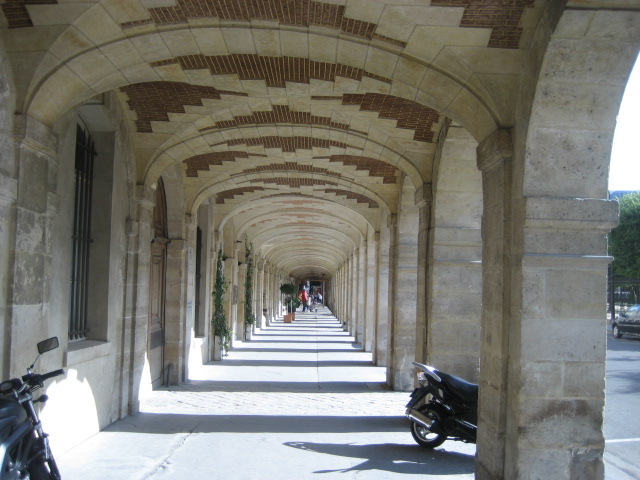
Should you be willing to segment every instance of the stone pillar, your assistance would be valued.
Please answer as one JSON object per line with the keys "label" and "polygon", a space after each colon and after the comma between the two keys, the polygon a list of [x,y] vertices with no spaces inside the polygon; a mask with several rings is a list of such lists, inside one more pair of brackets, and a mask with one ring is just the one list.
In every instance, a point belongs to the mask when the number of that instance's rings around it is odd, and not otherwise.
{"label": "stone pillar", "polygon": [[234,257],[229,257],[223,261],[224,265],[223,267],[225,280],[228,286],[224,296],[225,311],[229,327],[232,331],[231,338],[231,343],[230,347],[233,347],[233,342],[235,339],[237,334],[236,329],[236,301],[237,293],[235,287],[235,279],[234,274],[237,267],[237,261]]}
{"label": "stone pillar", "polygon": [[238,266],[237,275],[237,323],[236,329],[237,333],[236,336],[238,340],[245,340],[245,331],[244,318],[246,309],[251,309],[251,305],[246,305],[245,300],[245,283],[247,276],[247,264],[244,262]]}
{"label": "stone pillar", "polygon": [[416,294],[416,348],[415,359],[422,362],[426,360],[427,334],[427,323],[428,279],[427,275],[428,253],[428,234],[431,214],[432,196],[431,185],[425,184],[415,193],[415,204],[418,210],[418,218],[419,222],[418,229],[417,271]]}
{"label": "stone pillar", "polygon": [[395,235],[396,216],[388,216],[379,235],[379,244],[377,260],[378,266],[378,295],[376,299],[377,307],[375,349],[376,366],[387,367],[389,363],[389,341],[391,318],[391,311],[389,307],[389,302],[391,298],[390,258],[391,248],[391,234]]}
{"label": "stone pillar", "polygon": [[378,289],[378,278],[379,272],[377,259],[378,257],[379,233],[370,232],[367,244],[367,260],[366,275],[364,279],[366,286],[365,310],[364,314],[365,320],[364,351],[372,352],[374,365],[376,361],[376,350],[374,346],[376,338],[376,326]]}
{"label": "stone pillar", "polygon": [[[165,303],[165,325],[164,368],[165,376],[170,384],[177,384],[184,381],[187,377],[186,364],[186,328],[188,316],[192,326],[193,310],[192,306],[193,296],[193,288],[189,288],[189,276],[193,277],[193,264],[190,260],[190,250],[189,241],[182,239],[171,239],[167,246],[166,292]],[[193,233],[194,227],[191,225],[189,230]],[[170,371],[172,376],[167,376]]]}
{"label": "stone pillar", "polygon": [[269,275],[270,293],[270,300],[268,314],[268,325],[275,321],[280,314],[281,316],[281,294],[279,289],[280,285],[279,277],[276,274],[276,269],[271,265],[269,265],[268,269]]}
{"label": "stone pillar", "polygon": [[267,308],[266,306],[265,299],[267,295],[267,283],[265,280],[265,262],[261,259],[256,259],[256,279],[255,290],[256,312],[256,327],[259,329],[264,326],[263,315],[263,309]]}
{"label": "stone pillar", "polygon": [[[396,320],[396,308],[393,308],[397,301],[397,277],[395,273],[397,269],[397,233],[398,227],[396,214],[390,214],[387,220],[387,226],[389,231],[388,268],[388,290],[387,313],[386,322],[382,321],[382,326],[385,330],[383,336],[386,340],[384,347],[386,353],[387,379],[387,384],[393,388],[395,382],[394,339],[394,323]],[[377,331],[381,332],[380,327]]]}
{"label": "stone pillar", "polygon": [[483,303],[477,479],[529,478],[528,472],[535,472],[537,478],[577,478],[602,479],[604,475],[602,423],[606,345],[604,293],[606,289],[606,232],[615,225],[616,205],[606,200],[544,196],[530,196],[523,199],[511,193],[511,144],[508,131],[497,131],[478,147],[478,163],[483,175],[484,206],[483,225]]}
{"label": "stone pillar", "polygon": [[275,321],[280,314],[281,316],[281,294],[279,289],[280,285],[279,277],[275,274],[277,274],[275,267],[269,264],[269,278],[270,290],[271,294],[270,297],[270,307],[268,312],[269,318],[268,325]]}
{"label": "stone pillar", "polygon": [[443,141],[434,187],[437,191],[437,200],[433,203],[429,228],[427,277],[425,288],[427,300],[426,325],[427,345],[426,356],[417,357],[442,370],[474,382],[478,382],[480,365],[480,338],[482,303],[482,241],[480,228],[482,215],[482,176],[477,163],[477,141],[461,127],[450,126]]}
{"label": "stone pillar", "polygon": [[482,171],[483,187],[483,210],[482,229],[483,251],[483,296],[481,357],[477,467],[479,478],[504,478],[505,451],[507,438],[508,392],[509,388],[508,375],[509,346],[510,300],[512,278],[509,261],[511,238],[510,220],[511,216],[511,174],[512,146],[509,132],[503,130],[497,132],[478,147],[478,168]]}
{"label": "stone pillar", "polygon": [[345,313],[345,319],[346,331],[353,332],[353,304],[355,296],[354,294],[355,290],[354,281],[354,254],[351,254],[348,260],[345,275],[345,285],[346,293],[344,305]]}
{"label": "stone pillar", "polygon": [[389,304],[393,310],[392,335],[391,339],[392,361],[390,366],[392,381],[390,385],[395,390],[407,391],[413,389],[414,369],[412,363],[415,359],[416,334],[417,274],[418,257],[417,253],[418,231],[418,210],[415,206],[415,190],[405,176],[401,199],[401,210],[398,216],[398,225],[396,231],[396,262],[394,271],[394,301]]}
{"label": "stone pillar", "polygon": [[148,326],[149,288],[150,264],[150,248],[153,231],[152,227],[153,211],[155,204],[155,192],[150,188],[144,185],[138,185],[135,190],[136,200],[135,218],[128,220],[127,230],[127,249],[125,299],[122,332],[122,350],[119,354],[123,368],[121,390],[121,411],[124,415],[138,413],[140,408],[141,381],[146,358]]}
{"label": "stone pillar", "polygon": [[362,344],[362,348],[364,348],[366,329],[366,318],[365,316],[367,267],[367,243],[366,238],[362,238],[359,250],[358,251],[357,263],[356,267],[357,271],[357,294],[356,303],[357,307],[355,320],[356,324],[355,334],[357,342]]}
{"label": "stone pillar", "polygon": [[359,271],[358,266],[359,264],[360,250],[356,249],[351,257],[350,270],[351,279],[350,280],[350,293],[349,314],[350,318],[349,325],[349,330],[353,335],[357,342],[358,341],[357,334],[359,292]]}
{"label": "stone pillar", "polygon": [[[3,378],[25,374],[23,369],[33,361],[34,335],[38,340],[47,336],[46,321],[48,309],[49,283],[51,264],[53,223],[58,212],[58,196],[55,192],[55,180],[57,173],[56,151],[58,147],[56,134],[46,126],[26,116],[14,116],[14,152],[8,153],[6,160],[3,153],[1,178],[3,187],[2,210],[8,215],[1,219],[0,229],[7,232],[6,238],[9,242],[3,255],[8,260],[7,276],[2,278],[2,286],[7,295],[7,304],[3,314],[4,322],[3,349],[7,361],[4,365]],[[50,185],[50,174],[53,181]]]}

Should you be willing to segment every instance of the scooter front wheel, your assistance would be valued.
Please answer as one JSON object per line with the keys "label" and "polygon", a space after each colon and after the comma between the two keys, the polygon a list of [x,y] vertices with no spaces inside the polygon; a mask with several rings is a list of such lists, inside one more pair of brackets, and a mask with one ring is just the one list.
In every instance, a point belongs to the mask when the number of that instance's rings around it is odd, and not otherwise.
{"label": "scooter front wheel", "polygon": [[[422,447],[432,449],[441,445],[448,437],[444,434],[432,433],[429,429],[412,421],[411,424],[411,433],[415,441]],[[430,405],[424,405],[416,409],[421,413],[422,413],[433,421],[442,422],[442,415]]]}

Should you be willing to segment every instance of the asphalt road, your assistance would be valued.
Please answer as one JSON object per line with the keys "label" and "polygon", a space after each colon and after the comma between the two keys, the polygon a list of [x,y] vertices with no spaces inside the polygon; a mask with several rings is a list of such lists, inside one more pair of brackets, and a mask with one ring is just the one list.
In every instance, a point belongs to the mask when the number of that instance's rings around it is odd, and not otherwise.
{"label": "asphalt road", "polygon": [[605,480],[635,480],[640,479],[640,338],[624,337],[620,339],[614,339],[609,333],[607,352],[606,385],[606,397],[604,430],[606,442],[605,451]]}

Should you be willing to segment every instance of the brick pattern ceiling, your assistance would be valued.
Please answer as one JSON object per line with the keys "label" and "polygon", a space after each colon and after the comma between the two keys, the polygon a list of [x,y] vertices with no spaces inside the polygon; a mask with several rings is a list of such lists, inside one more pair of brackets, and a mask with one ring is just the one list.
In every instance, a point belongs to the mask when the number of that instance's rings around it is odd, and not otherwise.
{"label": "brick pattern ceiling", "polygon": [[142,24],[153,23],[160,25],[186,22],[190,19],[217,18],[224,20],[247,21],[255,19],[276,21],[282,24],[307,27],[315,25],[336,29],[342,32],[367,39],[378,38],[401,45],[405,43],[375,34],[376,24],[351,18],[345,16],[345,6],[309,0],[289,0],[285,2],[277,0],[178,0],[175,6],[152,8],[148,10],[152,18],[122,23],[123,28],[138,26]]}
{"label": "brick pattern ceiling", "polygon": [[[352,18],[345,15],[345,6],[310,0],[220,0],[178,0],[175,5],[148,9],[151,17],[121,23],[122,29],[153,23],[157,25],[167,25],[187,22],[191,20],[213,18],[238,21],[269,20],[285,25],[309,27],[315,25],[335,29],[347,34],[369,40],[376,39],[403,47],[407,46],[405,42],[376,33],[377,24]],[[460,27],[477,28],[492,28],[492,33],[487,46],[491,48],[518,48],[522,30],[518,25],[526,8],[533,6],[535,0],[431,0],[431,6],[454,7],[464,7],[464,13],[460,23]],[[34,26],[26,5],[58,4],[57,0],[8,0],[1,6],[9,28],[21,28]]]}
{"label": "brick pattern ceiling", "polygon": [[351,148],[355,148],[355,146],[351,146],[346,143],[328,139],[324,139],[305,136],[293,136],[289,137],[273,136],[264,136],[266,137],[244,138],[232,139],[222,142],[212,144],[212,147],[223,145],[234,146],[240,145],[253,146],[263,146],[264,148],[279,149],[283,151],[292,153],[298,150],[309,150],[315,147],[327,149],[333,147],[342,149]]}
{"label": "brick pattern ceiling", "polygon": [[461,27],[476,28],[491,28],[492,31],[488,46],[494,48],[518,48],[522,30],[518,25],[526,8],[533,6],[535,0],[431,0],[431,5],[436,6],[456,7],[464,6],[465,10],[460,25]]}
{"label": "brick pattern ceiling", "polygon": [[[214,88],[174,82],[148,82],[121,87],[121,90],[127,94],[129,107],[136,112],[137,117],[136,124],[138,132],[152,133],[151,121],[169,122],[169,113],[185,113],[185,106],[203,106],[202,99],[222,99],[221,95],[248,96],[243,92],[225,91]],[[331,100],[340,99],[343,105],[358,105],[361,111],[379,112],[380,118],[397,120],[397,127],[415,130],[414,140],[429,142],[433,142],[433,124],[438,122],[440,117],[437,111],[413,101],[390,95],[370,93],[366,94],[346,94],[340,97],[311,97],[316,100]],[[346,123],[333,122],[329,117],[313,115],[309,112],[295,112],[286,105],[273,105],[273,111],[262,111],[247,115],[238,116],[233,119],[217,122],[213,125],[199,130],[203,132],[221,128],[230,128],[244,125],[275,124],[320,125],[348,131],[352,128]]]}
{"label": "brick pattern ceiling", "polygon": [[264,80],[267,86],[284,88],[287,82],[303,83],[308,84],[311,79],[335,82],[337,76],[360,81],[365,77],[373,78],[385,83],[391,83],[391,79],[380,76],[362,69],[342,64],[314,61],[304,58],[287,56],[277,57],[252,54],[234,54],[217,56],[195,55],[182,56],[159,61],[152,62],[151,67],[160,67],[177,63],[184,71],[206,69],[213,75],[224,75],[233,74],[238,75],[240,80]]}
{"label": "brick pattern ceiling", "polygon": [[[264,212],[272,202],[279,204],[273,210],[288,209],[310,225],[346,225],[360,232],[382,220],[381,208],[396,212],[402,176],[418,186],[429,179],[445,117],[427,104],[436,105],[457,121],[448,106],[464,99],[453,86],[440,101],[430,96],[433,83],[452,84],[474,95],[486,87],[474,65],[476,58],[514,61],[526,28],[536,21],[525,16],[537,0],[425,0],[421,2],[342,0],[133,0],[57,4],[59,0],[0,0],[8,31],[16,36],[7,45],[18,45],[38,30],[40,44],[51,39],[46,58],[61,58],[58,69],[79,77],[77,83],[101,93],[90,73],[96,64],[115,79],[110,84],[125,107],[140,160],[138,171],[158,176],[172,162],[182,167],[185,205],[210,195],[218,213],[245,212],[247,224],[254,227],[291,220]],[[297,203],[313,203],[316,210],[311,221]],[[41,47],[26,45],[27,57]],[[79,64],[84,56],[96,63]]]}
{"label": "brick pattern ceiling", "polygon": [[121,88],[129,97],[128,104],[131,109],[136,112],[137,117],[136,124],[138,132],[152,133],[151,121],[169,122],[169,113],[185,113],[184,106],[203,106],[202,99],[221,99],[221,95],[229,95],[246,96],[246,93],[237,92],[221,91],[215,88],[174,82],[150,82],[130,85]]}

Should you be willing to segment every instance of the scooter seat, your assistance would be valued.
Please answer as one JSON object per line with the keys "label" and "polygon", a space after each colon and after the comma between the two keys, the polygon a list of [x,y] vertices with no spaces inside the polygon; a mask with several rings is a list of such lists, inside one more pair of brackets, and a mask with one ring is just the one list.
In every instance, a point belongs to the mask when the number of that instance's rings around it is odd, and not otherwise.
{"label": "scooter seat", "polygon": [[438,371],[438,374],[447,386],[450,392],[465,402],[470,403],[477,403],[478,399],[478,385],[469,382],[459,377]]}

